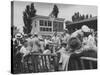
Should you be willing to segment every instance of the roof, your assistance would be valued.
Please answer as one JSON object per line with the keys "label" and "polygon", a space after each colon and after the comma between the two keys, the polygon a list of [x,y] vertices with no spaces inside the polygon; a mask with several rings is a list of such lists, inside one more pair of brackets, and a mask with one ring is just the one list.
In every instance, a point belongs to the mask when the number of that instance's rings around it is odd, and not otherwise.
{"label": "roof", "polygon": [[[50,19],[50,16],[48,16],[36,15],[36,16],[31,19],[34,19],[39,18]],[[55,18],[55,20],[65,21],[64,20],[66,19],[62,18]]]}
{"label": "roof", "polygon": [[87,19],[85,19],[80,21],[69,23],[67,25],[75,24],[85,22],[90,21],[97,20],[97,16]]}

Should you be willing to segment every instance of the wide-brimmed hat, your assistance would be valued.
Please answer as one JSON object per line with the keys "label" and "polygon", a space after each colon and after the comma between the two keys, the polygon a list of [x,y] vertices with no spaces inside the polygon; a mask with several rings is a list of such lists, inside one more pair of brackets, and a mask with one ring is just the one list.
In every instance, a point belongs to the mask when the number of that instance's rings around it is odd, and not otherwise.
{"label": "wide-brimmed hat", "polygon": [[64,29],[64,31],[68,31],[68,29]]}
{"label": "wide-brimmed hat", "polygon": [[36,32],[35,31],[34,36],[39,34]]}
{"label": "wide-brimmed hat", "polygon": [[22,38],[22,34],[20,33],[18,33],[14,36],[17,38]]}
{"label": "wide-brimmed hat", "polygon": [[88,26],[84,25],[83,25],[81,29],[82,29],[83,32],[90,32],[90,28]]}

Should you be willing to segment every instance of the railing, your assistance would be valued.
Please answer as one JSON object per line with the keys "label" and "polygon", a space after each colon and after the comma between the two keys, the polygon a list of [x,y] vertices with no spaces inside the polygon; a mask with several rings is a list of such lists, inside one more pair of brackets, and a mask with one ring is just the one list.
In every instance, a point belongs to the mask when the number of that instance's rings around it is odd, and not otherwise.
{"label": "railing", "polygon": [[58,62],[57,55],[53,54],[43,54],[35,53],[30,54],[32,55],[27,56],[26,65],[27,63],[26,67],[27,66],[26,68],[24,63],[23,68],[23,72],[26,73],[24,72],[32,73],[43,72],[47,72],[58,71]]}
{"label": "railing", "polygon": [[97,69],[97,58],[89,57],[82,57],[75,59],[71,58],[69,62],[69,66],[68,69],[69,71],[74,70],[84,70],[93,69]]}
{"label": "railing", "polygon": [[[22,63],[21,68],[21,72],[19,73],[32,73],[47,72],[52,72],[59,71],[59,61],[58,63],[59,59],[59,55],[53,54],[43,54],[37,53],[33,53],[25,57],[24,61],[25,59],[25,61],[26,62]],[[92,69],[96,69],[97,67],[97,59],[96,58],[88,57],[81,57],[77,58],[70,58],[68,66],[68,71],[77,70],[83,70]]]}

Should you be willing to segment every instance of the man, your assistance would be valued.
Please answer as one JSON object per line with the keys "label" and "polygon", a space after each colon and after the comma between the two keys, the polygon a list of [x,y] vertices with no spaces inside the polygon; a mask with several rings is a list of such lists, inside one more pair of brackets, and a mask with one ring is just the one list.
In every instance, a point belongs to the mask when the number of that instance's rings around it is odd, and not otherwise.
{"label": "man", "polygon": [[45,46],[45,42],[43,38],[42,37],[41,35],[39,38],[40,43],[39,41],[40,45],[40,49],[41,53],[43,53]]}
{"label": "man", "polygon": [[39,34],[35,33],[33,38],[32,39],[32,43],[33,47],[32,45],[32,51],[30,52],[37,52],[35,53],[40,52],[40,44],[39,40],[38,35]]}
{"label": "man", "polygon": [[57,35],[57,32],[55,32],[51,40],[52,40],[52,41],[54,45],[53,53],[55,53],[60,46],[61,42],[60,43],[60,39]]}
{"label": "man", "polygon": [[[79,46],[76,46],[81,43],[77,41],[80,39],[81,41],[83,36],[84,36],[84,32],[88,32],[89,30],[90,29],[86,26],[83,26],[82,28],[78,30],[73,33],[72,34],[70,38],[69,36],[69,39],[65,42],[68,42],[68,46],[70,41],[70,46],[69,48],[69,46],[66,48],[67,45],[59,50],[61,54],[60,63],[62,63],[62,70],[68,70],[68,65],[71,54],[72,54],[78,50],[74,48]],[[72,47],[72,49],[70,48],[71,47]],[[76,38],[77,36],[77,40]],[[67,37],[66,38],[67,40]],[[71,41],[71,39],[72,39],[72,40]]]}
{"label": "man", "polygon": [[90,32],[90,28],[88,26],[84,25],[81,27],[82,28],[76,31],[71,34],[71,37],[76,37],[80,39],[82,41],[84,36],[88,36],[86,35]]}
{"label": "man", "polygon": [[65,28],[64,32],[61,37],[61,41],[62,43],[66,43],[66,45],[70,37],[69,33],[68,35],[68,30],[66,29]]}
{"label": "man", "polygon": [[15,41],[14,39],[15,43],[16,44],[18,45],[16,46],[21,46],[22,44],[22,37],[21,33],[19,33],[15,35]]}
{"label": "man", "polygon": [[66,52],[66,43],[62,43],[61,46],[60,50],[56,52],[59,53],[60,53],[59,68],[62,72],[63,71],[68,69],[68,64],[71,53],[70,53],[68,49]]}
{"label": "man", "polygon": [[28,43],[25,39],[24,43],[25,44],[21,47],[20,52],[21,53],[23,54],[22,59],[21,63],[22,62],[24,61],[24,57],[30,53],[28,46]]}
{"label": "man", "polygon": [[97,52],[97,48],[95,39],[94,34],[92,31],[88,36],[87,38],[83,38],[83,45],[84,43],[83,49],[86,50],[92,50]]}

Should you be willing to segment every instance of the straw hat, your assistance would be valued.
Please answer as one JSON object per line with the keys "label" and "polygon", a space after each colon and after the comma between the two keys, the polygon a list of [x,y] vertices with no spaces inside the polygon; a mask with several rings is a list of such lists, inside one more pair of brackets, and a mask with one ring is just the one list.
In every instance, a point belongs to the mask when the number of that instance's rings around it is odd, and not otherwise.
{"label": "straw hat", "polygon": [[82,29],[83,32],[90,32],[90,28],[88,26],[84,25],[83,25],[81,29]]}
{"label": "straw hat", "polygon": [[21,33],[18,33],[14,36],[17,38],[22,38],[22,37]]}

